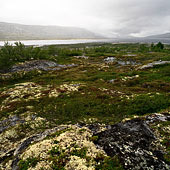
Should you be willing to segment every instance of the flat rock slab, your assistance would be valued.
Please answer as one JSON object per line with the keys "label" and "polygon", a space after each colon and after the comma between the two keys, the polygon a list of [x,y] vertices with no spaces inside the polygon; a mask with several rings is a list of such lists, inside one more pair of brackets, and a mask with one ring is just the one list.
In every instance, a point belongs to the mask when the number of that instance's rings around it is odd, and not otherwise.
{"label": "flat rock slab", "polygon": [[23,63],[17,64],[13,66],[12,67],[12,68],[4,72],[7,73],[13,73],[21,71],[30,71],[35,70],[50,71],[59,70],[63,68],[68,68],[76,66],[78,66],[74,64],[64,65],[57,64],[56,62],[44,60],[35,60],[31,61],[27,61]]}
{"label": "flat rock slab", "polygon": [[25,71],[31,71],[35,69],[46,70],[48,70],[48,68],[53,67],[59,66],[58,65],[58,64],[52,61],[40,60],[36,60],[32,61],[28,61],[21,64],[14,65],[9,71],[10,72]]}
{"label": "flat rock slab", "polygon": [[119,60],[115,57],[108,57],[103,60],[107,63],[114,63],[114,62],[118,64],[119,65],[123,66],[130,65],[135,66],[136,65],[140,65],[140,63],[138,63],[135,61],[130,60],[128,61]]}
{"label": "flat rock slab", "polygon": [[170,64],[170,61],[154,61],[156,62],[149,63],[138,68],[140,70],[151,68],[153,68],[155,66],[159,65]]}

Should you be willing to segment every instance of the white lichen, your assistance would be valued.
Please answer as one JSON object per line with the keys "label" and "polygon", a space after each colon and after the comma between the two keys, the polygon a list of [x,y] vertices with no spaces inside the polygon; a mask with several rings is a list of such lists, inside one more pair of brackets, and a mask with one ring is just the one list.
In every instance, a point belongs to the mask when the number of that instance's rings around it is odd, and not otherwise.
{"label": "white lichen", "polygon": [[[43,140],[43,141],[30,145],[20,157],[23,160],[27,160],[25,159],[32,157],[37,158],[41,161],[35,166],[37,167],[41,167],[43,163],[42,160],[44,161],[44,167],[51,166],[52,162],[49,162],[50,154],[49,150],[50,151],[54,148],[59,148],[60,151],[67,155],[68,162],[66,164],[64,168],[67,170],[73,170],[71,169],[78,170],[92,170],[96,169],[94,168],[97,163],[96,163],[94,158],[96,158],[98,154],[106,155],[104,151],[100,149],[96,148],[95,144],[89,139],[92,137],[92,133],[89,129],[85,127],[81,128],[75,125],[70,125],[66,127],[69,128],[58,136],[54,136],[53,138]],[[82,148],[86,148],[85,154],[85,158],[80,157],[72,154],[74,150],[79,150],[79,152]],[[88,161],[86,160],[86,156],[92,160]]]}
{"label": "white lichen", "polygon": [[95,170],[95,168],[93,167],[89,167],[86,161],[86,160],[76,156],[72,156],[71,155],[70,160],[66,165],[64,168],[67,170]]}
{"label": "white lichen", "polygon": [[57,145],[55,144],[54,144],[52,139],[48,139],[50,140],[44,140],[38,143],[36,143],[27,148],[27,149],[21,156],[22,159],[25,160],[28,158],[33,157],[38,157],[42,159],[47,159],[49,157],[48,150],[49,152],[52,148],[53,147]]}

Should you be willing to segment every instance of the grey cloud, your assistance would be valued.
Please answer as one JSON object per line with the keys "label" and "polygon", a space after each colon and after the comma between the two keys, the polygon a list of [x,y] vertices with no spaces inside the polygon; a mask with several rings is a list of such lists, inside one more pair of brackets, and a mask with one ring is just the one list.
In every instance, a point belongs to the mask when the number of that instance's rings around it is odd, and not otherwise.
{"label": "grey cloud", "polygon": [[114,35],[126,36],[131,35],[135,35],[142,36],[166,32],[170,30],[170,21],[169,23],[170,15],[170,0],[47,0],[28,0],[18,0],[14,1],[6,0],[2,2],[0,9],[0,21],[13,22],[28,24],[53,25],[58,25],[84,27],[91,30],[111,36]]}
{"label": "grey cloud", "polygon": [[[117,23],[123,23],[119,26],[121,27],[115,26],[113,26],[113,31],[118,33],[122,35],[128,35],[133,33],[137,33],[140,35],[141,32],[144,35],[158,33],[163,33],[169,30],[170,32],[170,25],[169,20],[170,12],[169,7],[170,9],[170,1],[166,0],[144,0],[140,1],[132,0],[126,1],[125,3],[121,0],[119,2],[119,3],[110,2],[110,6],[108,6],[107,11],[108,11],[107,15],[110,19],[110,21],[116,19],[117,19]],[[114,17],[117,16],[119,17]]]}

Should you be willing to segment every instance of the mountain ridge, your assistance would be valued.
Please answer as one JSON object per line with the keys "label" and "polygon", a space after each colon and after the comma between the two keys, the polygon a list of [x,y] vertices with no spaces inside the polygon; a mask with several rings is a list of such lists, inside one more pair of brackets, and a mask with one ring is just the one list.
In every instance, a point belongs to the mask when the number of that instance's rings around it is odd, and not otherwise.
{"label": "mountain ridge", "polygon": [[161,38],[159,39],[164,38],[169,38],[170,40],[170,32],[166,32],[168,33],[161,34],[157,34],[149,36],[143,37],[145,38],[149,38],[157,39]]}
{"label": "mountain ridge", "polygon": [[31,25],[25,25],[21,24],[13,23],[0,22],[0,40],[46,40],[51,39],[49,40],[62,39],[96,39],[103,38],[103,37],[99,35],[87,30],[83,28],[74,27],[56,26],[51,26]]}

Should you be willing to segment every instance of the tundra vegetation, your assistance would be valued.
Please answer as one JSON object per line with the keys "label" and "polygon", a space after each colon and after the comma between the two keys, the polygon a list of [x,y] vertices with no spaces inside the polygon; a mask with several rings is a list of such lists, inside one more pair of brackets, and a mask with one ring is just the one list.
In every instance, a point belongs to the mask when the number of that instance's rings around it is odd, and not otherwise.
{"label": "tundra vegetation", "polygon": [[[15,127],[10,129],[8,134],[3,133],[0,139],[2,146],[5,146],[1,139],[7,142],[12,141],[13,145],[18,141],[32,135],[63,124],[68,126],[65,131],[60,131],[52,135],[45,139],[51,148],[43,155],[30,154],[31,146],[36,148],[33,143],[26,151],[27,155],[22,154],[20,157],[19,168],[24,170],[38,168],[61,170],[74,168],[74,164],[79,164],[79,169],[88,170],[94,169],[99,170],[123,169],[122,163],[117,155],[110,157],[92,145],[98,137],[93,135],[86,129],[78,128],[73,125],[77,124],[87,124],[96,123],[110,125],[135,117],[142,117],[154,113],[169,112],[170,106],[170,66],[169,62],[144,69],[140,68],[149,63],[166,61],[170,61],[170,45],[156,44],[121,44],[101,43],[70,45],[53,45],[40,47],[24,46],[24,44],[16,42],[14,47],[6,42],[0,49],[0,120],[2,121],[16,115],[27,122],[22,123]],[[52,61],[58,64],[58,69],[51,68],[47,71],[41,69],[37,69],[30,71],[21,71],[11,72],[12,66],[22,65],[26,62],[35,61]],[[153,123],[151,128],[159,134],[164,136],[161,141],[161,146],[165,149],[164,158],[168,163],[170,160],[170,153],[169,132],[163,128],[170,128],[170,122],[163,123]],[[73,135],[73,129],[76,134],[76,139],[85,142],[80,144],[72,141],[66,147],[61,138],[62,133],[66,143]],[[4,158],[2,168],[8,164],[12,157]],[[44,147],[43,142],[39,146]],[[83,140],[79,137],[84,135]],[[73,67],[66,67],[69,65],[73,65]]]}

